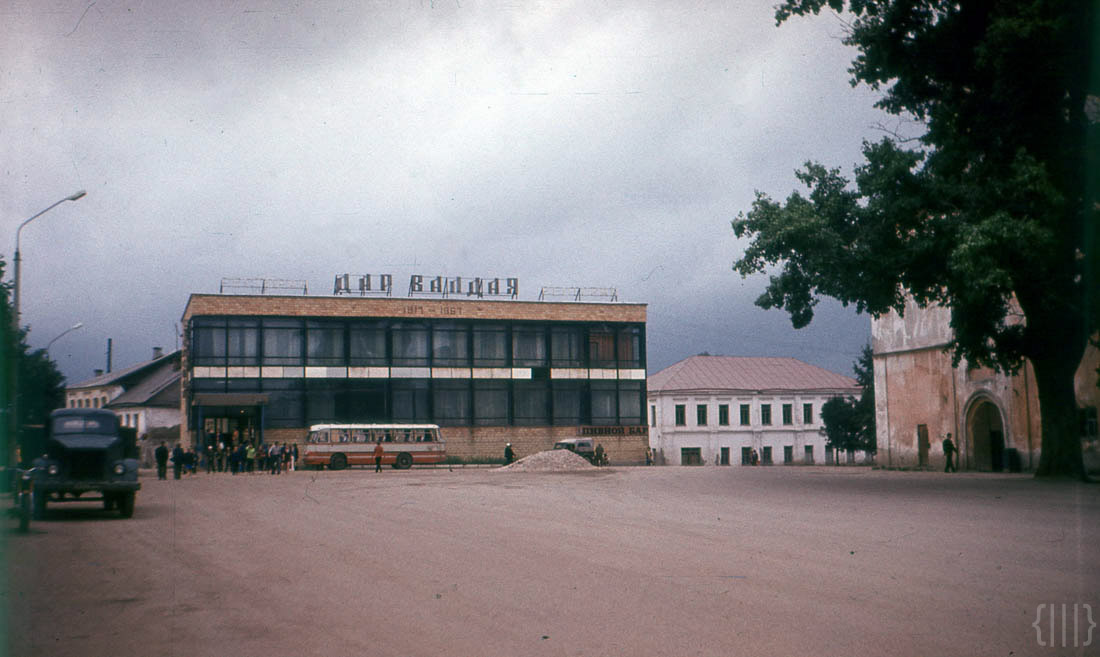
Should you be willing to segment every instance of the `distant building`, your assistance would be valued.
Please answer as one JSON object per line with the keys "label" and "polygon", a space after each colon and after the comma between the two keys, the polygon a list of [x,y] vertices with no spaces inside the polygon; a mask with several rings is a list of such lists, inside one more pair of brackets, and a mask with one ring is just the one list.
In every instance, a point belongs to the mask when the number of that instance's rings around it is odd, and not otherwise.
{"label": "distant building", "polygon": [[676,465],[749,463],[754,449],[763,464],[810,464],[826,462],[826,438],[821,432],[821,408],[831,397],[860,395],[860,388],[854,379],[790,358],[709,356],[701,355],[688,358],[648,377],[648,417],[650,428],[650,443],[658,463]]}
{"label": "distant building", "polygon": [[155,349],[151,360],[109,373],[98,372],[94,378],[66,387],[66,408],[105,408],[115,412],[123,426],[135,428],[139,437],[156,428],[178,426],[180,416],[180,350],[164,355],[160,349]]}
{"label": "distant building", "polygon": [[[1033,370],[1026,362],[1017,376],[1008,376],[983,367],[972,367],[964,360],[954,368],[951,353],[944,350],[952,340],[949,309],[939,306],[921,308],[909,301],[903,317],[894,312],[872,321],[878,463],[884,467],[944,469],[945,461],[942,444],[949,432],[958,450],[958,469],[978,471],[1033,470],[1038,464],[1041,451],[1041,424],[1037,391]],[[1081,433],[1088,467],[1097,467],[1097,407],[1100,403],[1100,390],[1096,385],[1100,353],[1090,345],[1077,371],[1075,383]]]}

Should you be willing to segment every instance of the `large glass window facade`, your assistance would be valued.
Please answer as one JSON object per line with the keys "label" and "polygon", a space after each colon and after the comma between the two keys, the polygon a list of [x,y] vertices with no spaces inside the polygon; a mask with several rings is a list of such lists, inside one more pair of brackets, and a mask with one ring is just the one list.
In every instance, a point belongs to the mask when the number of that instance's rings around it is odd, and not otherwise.
{"label": "large glass window facade", "polygon": [[617,387],[615,382],[592,381],[590,385],[591,389],[591,422],[595,425],[612,425],[617,423]]}
{"label": "large glass window facade", "polygon": [[469,425],[471,417],[471,398],[470,383],[467,379],[456,381],[435,381],[433,387],[433,413],[435,422],[441,425]]}
{"label": "large glass window facade", "polygon": [[344,324],[339,322],[329,322],[309,321],[307,325],[307,364],[314,366],[341,366],[347,363],[344,346]]}
{"label": "large glass window facade", "polygon": [[583,336],[581,327],[577,326],[551,327],[551,366],[562,368],[572,368],[583,367],[585,363],[583,344]]}
{"label": "large glass window facade", "polygon": [[231,366],[254,366],[259,364],[259,332],[260,324],[258,320],[250,319],[229,319],[227,324],[226,337],[227,341],[226,350],[226,363]]}
{"label": "large glass window facade", "polygon": [[542,367],[547,366],[546,333],[543,327],[535,326],[525,326],[521,325],[513,328],[512,334],[513,338],[513,367]]}
{"label": "large glass window facade", "polygon": [[301,366],[303,362],[303,329],[302,322],[298,320],[265,319],[262,324],[263,344],[263,364],[279,366]]}
{"label": "large glass window facade", "polygon": [[304,379],[269,379],[262,382],[263,391],[268,394],[269,401],[264,415],[267,426],[273,428],[291,428],[305,426],[304,405]]}
{"label": "large glass window facade", "polygon": [[197,318],[193,321],[191,336],[191,357],[194,365],[203,366],[226,365],[226,321],[222,319]]}
{"label": "large glass window facade", "polygon": [[[241,379],[210,379],[201,375],[190,382],[194,392],[266,392],[265,426],[287,428],[325,422],[433,422],[450,425],[505,426],[587,425],[644,425],[645,391],[644,381],[568,379],[550,379],[551,368],[645,368],[644,326],[595,323],[552,324],[515,321],[397,321],[390,319],[255,317],[194,317],[189,328],[189,360],[193,366],[258,366],[258,376]],[[494,378],[501,374],[472,371],[459,378],[402,378],[400,374],[358,372],[349,377],[307,378],[305,370],[291,377],[288,370],[272,374],[264,368],[305,366],[323,367],[371,367],[532,368],[532,379]]]}
{"label": "large glass window facade", "polygon": [[432,365],[441,367],[468,366],[470,362],[469,355],[469,345],[470,331],[466,324],[449,324],[436,325],[432,330]]}
{"label": "large glass window facade", "polygon": [[589,328],[589,366],[595,368],[616,368],[615,343],[615,335],[612,329],[602,326]]}
{"label": "large glass window facade", "polygon": [[395,380],[390,383],[392,391],[392,414],[394,422],[407,422],[411,423],[431,421],[432,416],[429,389],[429,382],[425,380]]}
{"label": "large glass window facade", "polygon": [[553,415],[552,420],[554,425],[572,425],[581,424],[585,416],[584,395],[584,383],[569,381],[554,381],[552,389],[552,395]]}
{"label": "large glass window facade", "polygon": [[517,381],[514,385],[514,424],[529,426],[544,426],[550,424],[549,394],[548,381]]}
{"label": "large glass window facade", "polygon": [[478,380],[473,382],[474,390],[473,406],[474,412],[474,425],[500,426],[509,424],[509,383],[505,381],[492,381]]}
{"label": "large glass window facade", "polygon": [[393,366],[429,366],[430,331],[426,325],[401,323],[394,324],[391,330],[393,348],[391,361]]}
{"label": "large glass window facade", "polygon": [[505,367],[509,365],[508,340],[507,328],[503,326],[489,325],[478,325],[473,328],[473,366],[478,367]]}
{"label": "large glass window facade", "polygon": [[619,329],[617,337],[617,368],[640,368],[643,361],[643,351],[642,332],[640,327],[627,327]]}
{"label": "large glass window facade", "polygon": [[387,351],[386,328],[385,324],[381,322],[352,322],[348,328],[349,366],[355,367],[378,366],[386,366],[389,362]]}

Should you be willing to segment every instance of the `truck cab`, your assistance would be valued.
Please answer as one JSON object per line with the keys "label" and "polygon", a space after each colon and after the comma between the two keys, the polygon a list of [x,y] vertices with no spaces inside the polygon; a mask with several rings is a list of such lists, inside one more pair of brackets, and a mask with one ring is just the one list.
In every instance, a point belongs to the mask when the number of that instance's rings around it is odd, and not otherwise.
{"label": "truck cab", "polygon": [[120,426],[116,415],[106,409],[57,409],[50,415],[44,454],[34,459],[33,513],[36,519],[44,515],[47,503],[94,499],[102,499],[105,510],[117,509],[123,518],[132,517],[137,492],[140,488],[136,455],[136,435],[134,431]]}
{"label": "truck cab", "polygon": [[560,440],[555,443],[554,449],[566,449],[574,452],[593,462],[595,457],[595,448],[592,440],[585,438],[574,438]]}

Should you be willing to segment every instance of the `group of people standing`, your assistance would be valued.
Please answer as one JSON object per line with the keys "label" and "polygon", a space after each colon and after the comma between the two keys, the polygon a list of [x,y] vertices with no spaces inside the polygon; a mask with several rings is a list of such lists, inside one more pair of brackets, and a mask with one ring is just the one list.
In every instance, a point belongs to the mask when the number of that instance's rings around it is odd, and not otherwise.
{"label": "group of people standing", "polygon": [[267,472],[271,474],[294,471],[299,457],[298,445],[291,443],[259,443],[232,439],[228,441],[208,441],[206,450],[184,449],[178,442],[170,452],[164,442],[155,450],[155,457],[158,479],[167,480],[167,468],[171,462],[174,479],[180,479],[184,473],[191,475],[202,469],[209,474],[216,472],[229,472],[234,475]]}

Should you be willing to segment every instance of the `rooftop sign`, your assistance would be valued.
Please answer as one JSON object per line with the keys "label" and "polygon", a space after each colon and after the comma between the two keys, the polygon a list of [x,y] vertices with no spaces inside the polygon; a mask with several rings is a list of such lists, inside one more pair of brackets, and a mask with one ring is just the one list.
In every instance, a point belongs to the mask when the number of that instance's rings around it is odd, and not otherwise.
{"label": "rooftop sign", "polygon": [[[478,298],[491,297],[508,297],[514,299],[518,296],[518,278],[489,278],[475,277],[471,278],[438,276],[432,277],[416,274],[409,277],[408,296],[432,295],[444,298],[459,296]],[[336,275],[334,282],[334,295],[346,295],[357,294],[361,296],[376,295],[392,296],[393,286],[393,276],[389,274],[366,274],[354,275],[345,273]]]}

